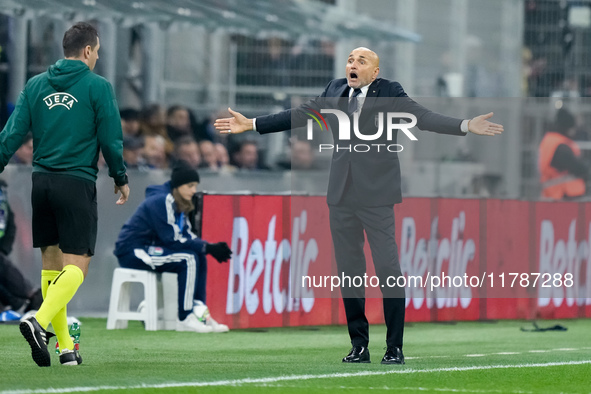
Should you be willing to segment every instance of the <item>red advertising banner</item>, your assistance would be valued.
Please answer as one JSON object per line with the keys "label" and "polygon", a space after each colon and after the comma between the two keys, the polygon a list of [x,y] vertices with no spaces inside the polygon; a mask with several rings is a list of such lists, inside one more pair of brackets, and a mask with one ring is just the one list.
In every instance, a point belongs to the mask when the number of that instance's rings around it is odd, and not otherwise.
{"label": "red advertising banner", "polygon": [[591,204],[563,203],[535,203],[535,232],[538,242],[533,254],[535,258],[535,270],[543,275],[542,285],[538,286],[537,303],[537,314],[543,318],[567,318],[576,317],[591,305],[591,256],[589,248],[591,232],[589,230],[590,223],[587,212],[591,208]]}
{"label": "red advertising banner", "polygon": [[[413,278],[422,284],[406,288],[406,321],[433,321],[532,318],[569,318],[591,316],[591,203],[542,203],[508,200],[476,200],[408,198],[395,206],[396,234],[402,272],[406,280]],[[215,319],[234,328],[340,324],[346,323],[338,288],[330,290],[330,280],[323,288],[315,282],[303,282],[303,276],[322,278],[337,274],[329,226],[328,209],[324,197],[205,195],[202,220],[203,238],[211,242],[227,241],[234,253],[230,264],[220,264],[209,258],[207,303]],[[370,323],[383,323],[382,306],[379,289],[368,289],[366,307]],[[368,277],[375,274],[367,241],[365,250]]]}
{"label": "red advertising banner", "polygon": [[[531,258],[532,249],[535,248],[533,235],[530,230],[531,222],[528,208],[530,204],[526,202],[513,200],[483,200],[486,209],[481,218],[482,229],[486,230],[481,232],[482,245],[481,254],[481,262],[496,281],[495,287],[487,288],[483,298],[486,298],[481,315],[488,319],[529,319],[534,317],[534,299],[528,298],[529,288],[507,286],[512,272],[530,272]],[[507,279],[507,284],[501,283],[499,275],[504,275]]]}

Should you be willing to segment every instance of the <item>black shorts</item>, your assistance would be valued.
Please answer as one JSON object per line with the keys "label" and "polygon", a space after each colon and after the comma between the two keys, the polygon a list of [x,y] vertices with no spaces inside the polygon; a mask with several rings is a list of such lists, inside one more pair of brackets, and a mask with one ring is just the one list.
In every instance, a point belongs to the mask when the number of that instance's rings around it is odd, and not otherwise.
{"label": "black shorts", "polygon": [[34,172],[32,176],[32,217],[33,247],[42,247],[58,245],[63,253],[93,256],[95,247],[97,232],[97,201],[96,184],[92,181],[73,176]]}

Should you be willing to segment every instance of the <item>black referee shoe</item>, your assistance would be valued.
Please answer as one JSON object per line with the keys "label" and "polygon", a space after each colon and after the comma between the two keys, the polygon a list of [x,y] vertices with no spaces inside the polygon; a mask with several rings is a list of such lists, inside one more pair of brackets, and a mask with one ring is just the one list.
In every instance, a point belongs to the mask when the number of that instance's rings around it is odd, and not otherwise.
{"label": "black referee shoe", "polygon": [[65,349],[60,353],[59,357],[61,365],[80,365],[82,362],[82,358],[79,353],[78,350],[73,350]]}
{"label": "black referee shoe", "polygon": [[368,348],[364,346],[353,346],[348,355],[342,359],[342,363],[370,363],[370,354]]}
{"label": "black referee shoe", "polygon": [[33,360],[41,367],[50,367],[50,355],[47,346],[48,339],[49,339],[47,331],[40,326],[34,316],[30,316],[30,317],[21,321],[19,327],[22,334],[29,344]]}
{"label": "black referee shoe", "polygon": [[381,364],[405,364],[404,357],[401,348],[397,347],[388,347],[384,356],[381,362]]}

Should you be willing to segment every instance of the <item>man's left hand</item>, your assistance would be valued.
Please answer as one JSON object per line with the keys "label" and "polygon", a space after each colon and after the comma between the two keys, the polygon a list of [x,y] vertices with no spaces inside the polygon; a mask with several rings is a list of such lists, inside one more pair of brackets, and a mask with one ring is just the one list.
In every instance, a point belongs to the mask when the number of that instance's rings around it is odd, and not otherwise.
{"label": "man's left hand", "polygon": [[468,126],[469,131],[475,134],[479,135],[492,136],[500,134],[505,130],[502,125],[487,121],[493,116],[493,112],[475,117],[469,121]]}

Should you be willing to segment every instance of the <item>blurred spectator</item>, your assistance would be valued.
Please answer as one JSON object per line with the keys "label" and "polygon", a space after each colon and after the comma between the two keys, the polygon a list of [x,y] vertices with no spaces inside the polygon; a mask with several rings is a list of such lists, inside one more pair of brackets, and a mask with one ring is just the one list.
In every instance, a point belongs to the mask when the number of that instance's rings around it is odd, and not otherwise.
{"label": "blurred spectator", "polygon": [[170,156],[173,152],[175,146],[168,136],[166,124],[166,114],[164,109],[158,104],[153,104],[143,109],[140,113],[140,124],[141,134],[145,136],[148,135],[161,135],[165,140],[165,146],[166,154]]}
{"label": "blurred spectator", "polygon": [[290,145],[290,153],[288,157],[278,161],[277,165],[282,169],[289,170],[291,169],[296,170],[312,170],[319,169],[315,164],[315,158],[311,143],[307,140],[301,140],[293,137],[289,139]]}
{"label": "blurred spectator", "polygon": [[218,134],[215,130],[213,126],[213,121],[217,118],[213,117],[214,118],[207,118],[200,122],[194,122],[195,125],[193,130],[196,141],[199,142],[207,140],[213,143],[218,139]]}
{"label": "blurred spectator", "polygon": [[16,311],[25,312],[38,309],[43,300],[40,288],[34,288],[31,284],[11,261],[8,256],[11,252],[16,234],[16,225],[8,201],[6,194],[6,183],[0,179],[0,228],[4,229],[0,233],[0,310],[9,309]]}
{"label": "blurred spectator", "polygon": [[167,115],[167,133],[169,138],[174,142],[178,139],[182,137],[187,136],[193,137],[193,132],[191,122],[190,114],[188,108],[180,105],[174,105],[168,108]]}
{"label": "blurred spectator", "polygon": [[266,69],[264,84],[270,86],[288,86],[290,83],[290,65],[289,56],[285,49],[286,49],[290,46],[280,38],[274,37],[267,40],[268,50],[267,56],[261,59],[261,65]]}
{"label": "blurred spectator", "polygon": [[140,122],[140,126],[143,134],[151,134],[166,135],[166,115],[164,109],[158,104],[152,104],[147,107],[143,108],[140,114],[139,118]]}
{"label": "blurred spectator", "polygon": [[214,170],[218,170],[219,166],[217,154],[215,145],[211,141],[207,140],[204,140],[199,143],[199,147],[201,154],[202,162],[200,167],[207,168]]}
{"label": "blurred spectator", "polygon": [[127,136],[123,138],[123,157],[125,164],[128,169],[136,169],[146,167],[145,159],[142,156],[142,150],[144,146],[144,141],[142,137],[136,138]]}
{"label": "blurred spectator", "polygon": [[221,171],[232,171],[236,169],[234,166],[230,165],[229,155],[228,151],[224,145],[220,143],[216,143],[215,146],[216,155],[218,166]]}
{"label": "blurred spectator", "polygon": [[561,108],[557,113],[553,131],[547,132],[541,142],[539,148],[539,169],[542,187],[542,197],[556,200],[577,198],[585,195],[585,181],[589,175],[587,164],[581,160],[581,149],[573,139],[576,129],[576,118],[568,110]]}
{"label": "blurred spectator", "polygon": [[291,168],[295,170],[310,170],[315,169],[314,162],[315,159],[313,150],[310,141],[304,140],[299,140],[295,139],[291,141]]}
{"label": "blurred spectator", "polygon": [[158,169],[164,169],[168,168],[168,160],[165,148],[166,143],[164,138],[159,135],[148,135],[144,137],[144,141],[143,158],[149,168]]}
{"label": "blurred spectator", "polygon": [[139,111],[131,108],[125,108],[120,110],[121,123],[122,127],[123,135],[125,137],[127,136],[136,138],[140,136],[142,131],[140,127],[139,115]]}
{"label": "blurred spectator", "polygon": [[195,140],[190,136],[185,136],[178,139],[175,143],[175,152],[174,157],[176,161],[183,161],[189,164],[192,168],[196,170],[200,166],[201,162],[201,157],[200,153],[199,146]]}
{"label": "blurred spectator", "polygon": [[253,141],[249,140],[245,140],[240,143],[237,150],[232,155],[233,162],[236,167],[240,169],[250,170],[267,169],[266,167],[259,165],[259,154],[257,144]]}
{"label": "blurred spectator", "polygon": [[32,133],[29,132],[25,137],[23,143],[19,149],[15,153],[9,162],[15,164],[32,165],[33,159],[33,138]]}

